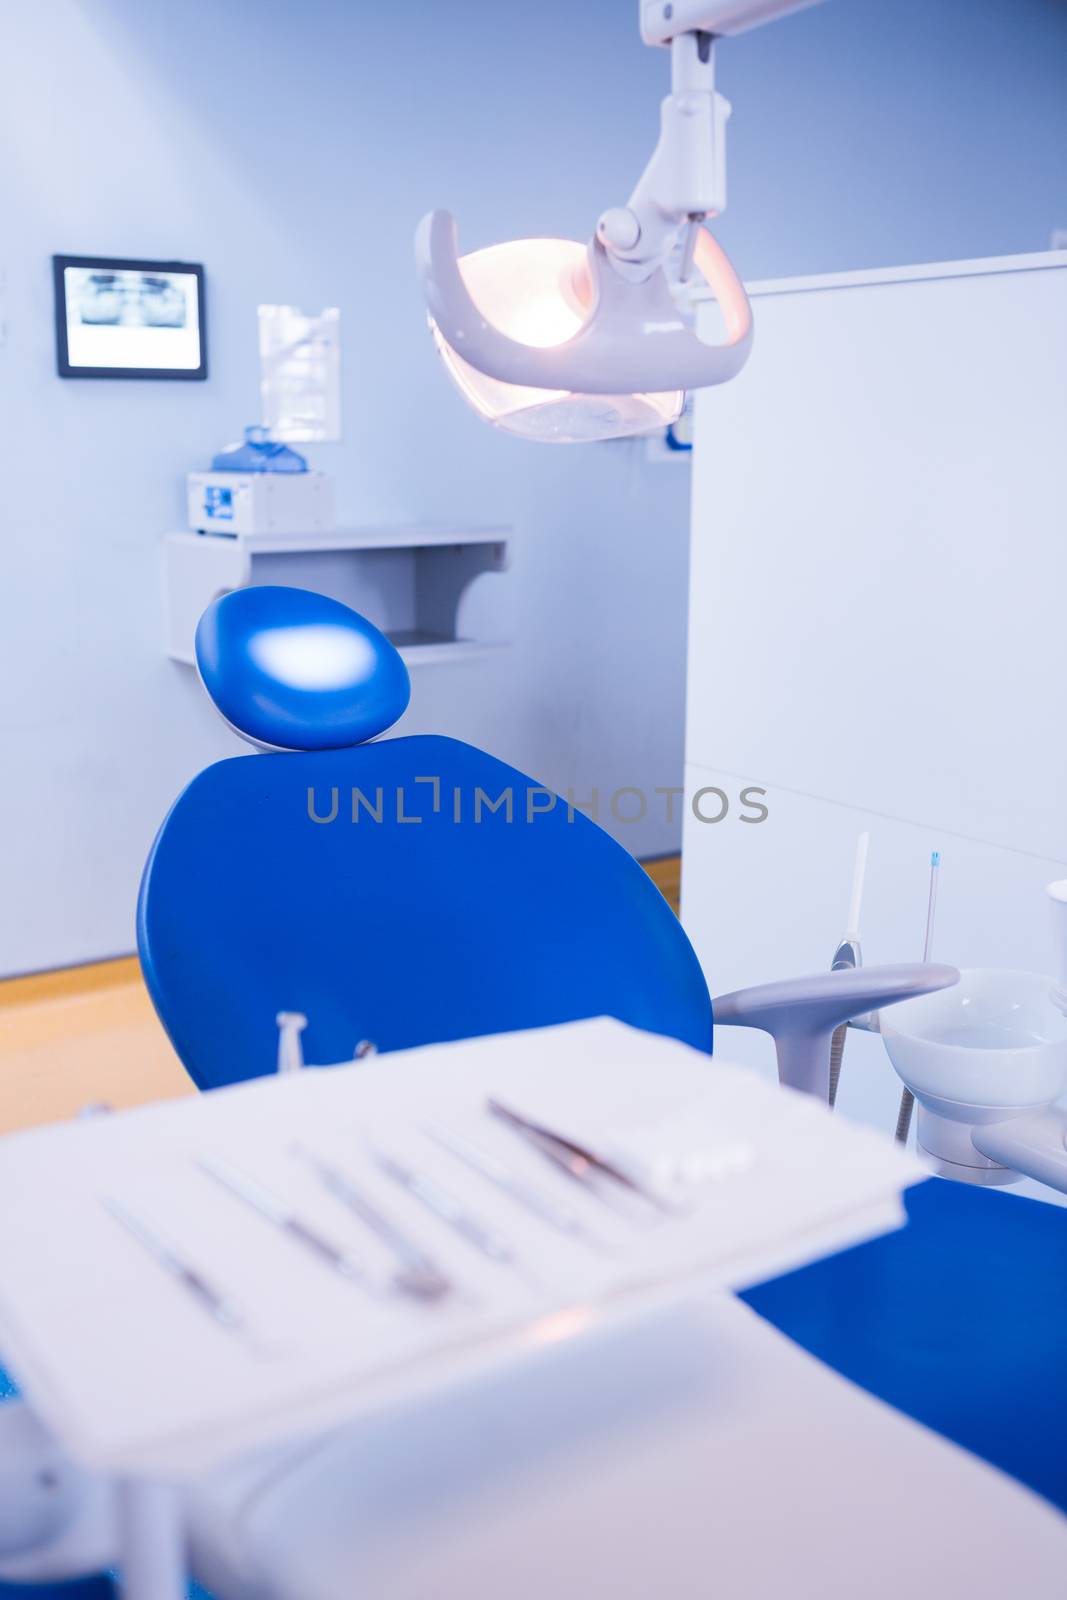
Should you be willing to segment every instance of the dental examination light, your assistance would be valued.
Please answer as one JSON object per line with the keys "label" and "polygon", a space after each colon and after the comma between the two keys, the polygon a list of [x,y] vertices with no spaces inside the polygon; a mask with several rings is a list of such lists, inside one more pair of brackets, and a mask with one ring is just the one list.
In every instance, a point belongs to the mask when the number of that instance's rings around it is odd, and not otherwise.
{"label": "dental examination light", "polygon": [[[724,252],[702,224],[725,209],[725,129],[731,106],[714,88],[714,41],[814,4],[815,0],[639,0],[643,42],[671,49],[672,91],[662,103],[660,139],[627,204],[603,211],[591,242],[544,238],[513,241],[459,256],[456,224],[448,211],[436,210],[424,217],[416,232],[416,258],[437,349],[460,392],[485,420],[520,436],[554,442],[587,442],[643,433],[665,426],[681,415],[686,391],[726,382],[742,369],[752,345],[752,314],[744,287]],[[677,301],[666,268],[678,251],[677,283],[685,284],[695,269],[718,300],[727,336],[714,346],[698,339]]]}

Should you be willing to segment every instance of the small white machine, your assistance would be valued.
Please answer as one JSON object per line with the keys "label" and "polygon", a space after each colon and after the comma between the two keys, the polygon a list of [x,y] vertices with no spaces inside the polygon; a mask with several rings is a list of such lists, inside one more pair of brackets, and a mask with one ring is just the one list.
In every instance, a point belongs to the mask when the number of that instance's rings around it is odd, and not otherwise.
{"label": "small white machine", "polygon": [[187,481],[188,520],[191,531],[229,535],[285,536],[331,532],[336,526],[333,481],[321,472],[228,472],[208,471],[189,473]]}
{"label": "small white machine", "polygon": [[[511,241],[459,258],[455,222],[446,210],[429,212],[416,231],[416,257],[438,349],[456,385],[483,418],[521,436],[555,442],[583,442],[647,432],[672,423],[682,412],[686,391],[721,383],[739,373],[751,350],[752,316],[744,287],[723,251],[702,224],[725,209],[725,132],[731,106],[714,88],[714,38],[741,32],[818,0],[640,0],[640,26],[645,43],[671,48],[672,91],[662,103],[660,139],[628,202],[602,212],[591,243],[554,239]],[[715,346],[699,340],[676,300],[666,270],[680,248],[677,278],[685,282],[695,267],[715,292],[727,338]]]}

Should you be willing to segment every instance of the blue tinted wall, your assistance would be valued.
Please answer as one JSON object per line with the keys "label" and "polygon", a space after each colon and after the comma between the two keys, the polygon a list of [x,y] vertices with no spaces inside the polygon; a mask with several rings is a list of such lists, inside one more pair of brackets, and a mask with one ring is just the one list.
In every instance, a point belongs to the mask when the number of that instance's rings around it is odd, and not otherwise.
{"label": "blue tinted wall", "polygon": [[[256,302],[341,306],[345,325],[344,443],[312,451],[314,464],[336,475],[344,523],[466,519],[514,524],[517,545],[505,603],[514,644],[505,661],[418,668],[407,728],[467,736],[579,797],[680,782],[683,731],[688,469],[647,464],[642,443],[553,451],[497,436],[462,408],[435,363],[411,266],[411,229],[432,204],[454,209],[469,247],[532,231],[586,236],[603,206],[623,201],[652,146],[668,61],[639,45],[631,1],[405,0],[404,5],[187,0],[175,7],[130,0],[41,0],[6,17],[0,120],[0,438],[4,447],[0,817],[1,971],[19,971],[129,951],[139,866],[170,799],[201,765],[235,749],[187,670],[164,657],[159,538],[182,521],[182,478],[257,414]],[[829,4],[722,47],[720,81],[733,102],[729,210],[721,234],[749,277],[1046,248],[1051,228],[1067,226],[1067,9],[1057,0],[829,0]],[[55,251],[203,260],[210,278],[212,376],[206,385],[61,382],[54,376],[49,256]],[[655,800],[644,823],[613,828],[639,854],[672,849],[680,830]]]}

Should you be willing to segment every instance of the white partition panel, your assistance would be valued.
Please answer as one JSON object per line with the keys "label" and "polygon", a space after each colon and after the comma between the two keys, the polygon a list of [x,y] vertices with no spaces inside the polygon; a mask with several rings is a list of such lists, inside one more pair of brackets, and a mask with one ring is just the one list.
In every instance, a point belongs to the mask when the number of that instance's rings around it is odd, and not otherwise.
{"label": "white partition panel", "polygon": [[[682,912],[715,991],[826,966],[844,925],[855,840],[864,828],[873,836],[862,933],[868,962],[920,956],[931,849],[943,854],[935,956],[963,965],[1051,966],[1044,883],[1067,870],[1067,254],[1058,253],[755,285],[755,353],[738,381],[697,397],[693,496],[687,741],[688,791],[717,784],[733,802],[721,823],[700,823],[687,806]],[[891,1127],[897,1087],[875,1039],[852,1040],[840,1102],[844,1110]],[[771,1065],[769,1042],[732,1030],[722,1041],[731,1055]],[[733,799],[746,783],[766,787],[767,820],[745,824]]]}

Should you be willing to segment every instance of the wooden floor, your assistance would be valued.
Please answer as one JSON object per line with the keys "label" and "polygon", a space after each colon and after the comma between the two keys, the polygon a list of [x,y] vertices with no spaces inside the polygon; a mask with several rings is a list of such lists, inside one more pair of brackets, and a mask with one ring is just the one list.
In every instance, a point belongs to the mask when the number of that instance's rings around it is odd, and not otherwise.
{"label": "wooden floor", "polygon": [[[135,957],[123,959],[0,982],[0,1133],[73,1116],[86,1105],[103,1103],[120,1108],[195,1092],[155,1015]],[[673,856],[642,863],[677,912],[681,857]]]}
{"label": "wooden floor", "polygon": [[681,855],[675,854],[643,861],[641,864],[678,915],[680,906],[681,866]]}
{"label": "wooden floor", "polygon": [[70,1117],[90,1103],[105,1103],[118,1108],[193,1092],[193,1087],[157,1019],[135,957],[0,983],[0,1132]]}

